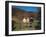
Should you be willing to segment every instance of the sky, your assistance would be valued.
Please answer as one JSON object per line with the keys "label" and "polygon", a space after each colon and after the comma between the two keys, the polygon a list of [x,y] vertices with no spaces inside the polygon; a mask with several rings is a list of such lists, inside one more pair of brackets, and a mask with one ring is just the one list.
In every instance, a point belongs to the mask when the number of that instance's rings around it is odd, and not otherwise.
{"label": "sky", "polygon": [[39,7],[35,7],[27,6],[16,6],[16,9],[20,9],[28,12],[32,11],[30,12],[39,12],[40,8]]}

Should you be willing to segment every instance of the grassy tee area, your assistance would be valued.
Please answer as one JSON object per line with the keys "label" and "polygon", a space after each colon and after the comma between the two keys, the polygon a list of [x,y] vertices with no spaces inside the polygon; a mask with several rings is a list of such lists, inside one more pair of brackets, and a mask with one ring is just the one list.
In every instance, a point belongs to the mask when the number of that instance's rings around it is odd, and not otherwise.
{"label": "grassy tee area", "polygon": [[34,19],[32,23],[31,24],[29,23],[24,23],[19,19],[16,17],[14,17],[12,23],[12,30],[15,31],[19,31],[30,30],[36,30],[41,29],[41,25],[39,20]]}

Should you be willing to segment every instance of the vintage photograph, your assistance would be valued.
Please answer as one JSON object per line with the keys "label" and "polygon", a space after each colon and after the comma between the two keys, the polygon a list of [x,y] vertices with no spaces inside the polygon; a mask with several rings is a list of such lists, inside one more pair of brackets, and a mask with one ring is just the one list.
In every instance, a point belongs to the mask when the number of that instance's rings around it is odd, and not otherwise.
{"label": "vintage photograph", "polygon": [[41,28],[41,7],[37,7],[29,6],[12,6],[12,31],[16,31],[27,30],[40,30]]}

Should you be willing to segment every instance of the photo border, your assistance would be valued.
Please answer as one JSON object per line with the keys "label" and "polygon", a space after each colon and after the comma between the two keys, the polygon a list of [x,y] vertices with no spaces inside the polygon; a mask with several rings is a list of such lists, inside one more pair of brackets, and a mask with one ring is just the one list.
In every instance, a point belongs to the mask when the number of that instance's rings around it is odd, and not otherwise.
{"label": "photo border", "polygon": [[[28,2],[16,1],[5,1],[5,35],[8,36],[13,36],[24,35],[29,35],[40,34],[45,34],[45,3],[41,3],[33,2]],[[42,4],[44,7],[44,32],[42,33],[33,33],[21,34],[15,34],[9,35],[9,24],[8,26],[9,22],[8,19],[9,21],[9,9],[8,11],[9,7],[9,3],[24,3],[35,4]]]}

